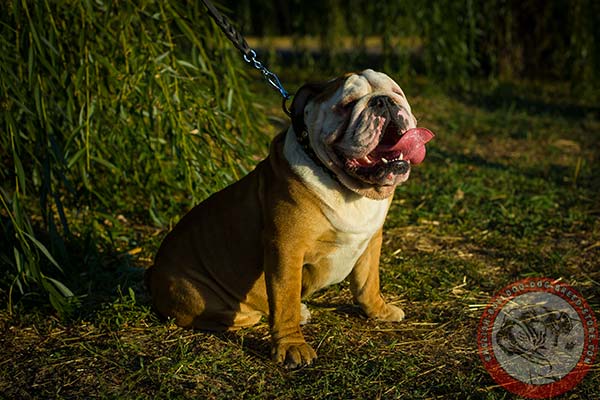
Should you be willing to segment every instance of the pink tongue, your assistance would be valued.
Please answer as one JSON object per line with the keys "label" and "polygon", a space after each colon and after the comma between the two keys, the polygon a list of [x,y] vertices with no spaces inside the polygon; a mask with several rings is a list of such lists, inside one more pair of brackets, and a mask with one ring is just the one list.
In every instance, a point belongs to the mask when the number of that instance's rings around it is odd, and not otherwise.
{"label": "pink tongue", "polygon": [[425,158],[426,150],[424,145],[432,139],[435,135],[427,129],[423,128],[413,128],[406,131],[397,143],[387,151],[399,151],[403,152],[404,160],[409,160],[411,164],[417,164],[422,162]]}

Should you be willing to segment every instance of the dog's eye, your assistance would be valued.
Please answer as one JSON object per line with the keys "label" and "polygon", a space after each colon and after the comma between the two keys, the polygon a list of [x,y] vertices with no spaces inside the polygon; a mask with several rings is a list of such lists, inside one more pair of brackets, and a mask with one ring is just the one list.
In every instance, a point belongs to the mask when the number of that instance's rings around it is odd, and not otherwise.
{"label": "dog's eye", "polygon": [[344,103],[343,107],[347,109],[349,109],[355,106],[358,101],[358,99],[354,99],[356,100],[347,101],[349,102]]}
{"label": "dog's eye", "polygon": [[356,100],[347,101],[341,104],[340,104],[336,107],[336,111],[343,113],[347,113],[351,111],[358,101],[358,99],[354,99]]}

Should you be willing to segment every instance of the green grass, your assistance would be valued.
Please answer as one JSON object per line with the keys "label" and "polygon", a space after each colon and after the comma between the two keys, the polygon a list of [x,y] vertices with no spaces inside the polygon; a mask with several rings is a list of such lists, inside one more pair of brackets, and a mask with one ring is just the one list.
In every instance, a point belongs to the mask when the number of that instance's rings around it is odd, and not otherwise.
{"label": "green grass", "polygon": [[[404,308],[408,318],[400,325],[368,321],[353,304],[345,282],[315,295],[309,302],[314,319],[302,330],[320,356],[313,366],[290,372],[271,364],[267,323],[233,333],[214,334],[180,329],[168,322],[160,321],[151,310],[140,278],[168,229],[157,229],[150,217],[107,214],[93,221],[106,236],[106,245],[97,248],[94,241],[75,249],[75,258],[99,266],[78,280],[86,283],[81,311],[68,321],[52,317],[46,304],[29,297],[20,298],[12,315],[4,310],[0,316],[0,396],[11,398],[307,398],[508,399],[514,396],[496,386],[479,361],[476,345],[477,324],[483,308],[494,293],[508,283],[527,276],[559,277],[576,288],[597,312],[600,308],[600,179],[600,108],[570,94],[568,86],[524,82],[476,85],[468,92],[446,92],[419,78],[412,82],[395,76],[405,90],[421,125],[430,128],[438,135],[428,148],[427,161],[415,168],[409,182],[398,189],[386,223],[381,266],[383,296]],[[598,362],[583,382],[562,399],[595,399],[600,385],[600,366]],[[260,106],[268,115],[282,118],[277,96],[259,81],[253,87],[264,102]],[[286,75],[285,84],[292,89],[304,78]],[[74,230],[90,222],[73,214]]]}

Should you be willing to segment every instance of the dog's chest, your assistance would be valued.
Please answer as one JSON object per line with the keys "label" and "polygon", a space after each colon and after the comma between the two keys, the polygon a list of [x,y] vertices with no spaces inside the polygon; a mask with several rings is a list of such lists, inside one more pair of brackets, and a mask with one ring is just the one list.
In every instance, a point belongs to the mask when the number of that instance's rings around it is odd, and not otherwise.
{"label": "dog's chest", "polygon": [[319,279],[323,287],[340,282],[351,272],[354,266],[367,247],[371,239],[383,225],[389,206],[389,200],[373,200],[354,193],[344,188],[310,159],[296,141],[294,132],[291,130],[287,132],[284,148],[284,154],[292,169],[302,180],[309,190],[313,192],[319,199],[321,210],[330,224],[334,235],[327,244],[327,255],[323,257],[325,261],[318,272],[322,279]]}
{"label": "dog's chest", "polygon": [[336,243],[336,247],[326,258],[325,266],[327,270],[321,271],[324,275],[323,286],[329,286],[340,282],[346,278],[350,273],[358,260],[365,250],[371,237],[367,235],[347,234],[338,234],[338,239]]}
{"label": "dog's chest", "polygon": [[331,252],[326,258],[326,271],[322,271],[324,278],[324,286],[339,283],[349,275],[359,258],[363,254],[372,238],[382,226],[388,209],[388,201],[377,201],[364,198],[350,203],[338,202],[335,208],[330,205],[325,207],[324,212],[334,229],[335,235],[335,242]]}

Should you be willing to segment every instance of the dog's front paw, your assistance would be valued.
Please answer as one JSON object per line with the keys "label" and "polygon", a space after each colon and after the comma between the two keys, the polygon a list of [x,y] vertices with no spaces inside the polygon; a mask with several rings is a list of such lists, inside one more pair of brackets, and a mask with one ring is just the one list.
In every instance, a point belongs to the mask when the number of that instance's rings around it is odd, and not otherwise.
{"label": "dog's front paw", "polygon": [[373,318],[384,321],[391,322],[398,322],[402,321],[405,317],[404,311],[400,308],[396,306],[389,304],[385,304],[381,311],[375,315],[371,316]]}
{"label": "dog's front paw", "polygon": [[300,341],[296,342],[281,342],[274,344],[272,351],[273,360],[286,368],[292,369],[308,365],[310,365],[317,356],[315,351],[305,341]]}

